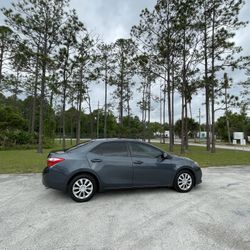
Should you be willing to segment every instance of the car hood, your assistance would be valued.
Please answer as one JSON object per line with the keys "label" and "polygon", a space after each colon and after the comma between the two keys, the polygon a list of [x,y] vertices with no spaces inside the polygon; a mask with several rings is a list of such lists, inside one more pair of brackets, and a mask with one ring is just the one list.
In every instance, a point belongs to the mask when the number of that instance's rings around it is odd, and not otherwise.
{"label": "car hood", "polygon": [[184,157],[176,156],[177,155],[172,155],[172,159],[175,161],[185,164],[191,165],[195,165],[195,162],[192,160],[188,158]]}

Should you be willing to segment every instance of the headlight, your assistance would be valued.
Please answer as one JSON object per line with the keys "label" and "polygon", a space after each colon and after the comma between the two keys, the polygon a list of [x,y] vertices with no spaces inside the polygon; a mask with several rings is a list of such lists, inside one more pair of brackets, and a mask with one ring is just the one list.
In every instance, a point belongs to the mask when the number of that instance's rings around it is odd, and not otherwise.
{"label": "headlight", "polygon": [[194,163],[198,168],[199,166],[198,162],[194,162]]}

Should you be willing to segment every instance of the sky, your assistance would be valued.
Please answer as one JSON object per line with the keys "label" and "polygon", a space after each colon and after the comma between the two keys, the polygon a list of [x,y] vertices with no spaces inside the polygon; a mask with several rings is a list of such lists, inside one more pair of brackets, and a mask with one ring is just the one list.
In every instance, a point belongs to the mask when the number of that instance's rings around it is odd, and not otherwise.
{"label": "sky", "polygon": [[[102,40],[106,42],[114,42],[119,38],[128,38],[130,33],[131,27],[139,22],[139,15],[142,9],[147,8],[152,10],[157,0],[71,0],[70,7],[76,9],[80,19],[91,33],[97,35]],[[242,46],[243,50],[242,55],[250,55],[250,25],[247,25],[247,27],[237,32],[234,40],[238,46]],[[101,107],[104,103],[104,92],[103,83],[91,85],[92,108],[96,109],[99,101]],[[198,116],[199,108],[201,109],[202,123],[205,118],[205,112],[204,97],[203,93],[200,93],[192,99],[192,108],[193,118],[198,121]],[[236,86],[232,88],[231,93],[239,94],[240,89],[236,84],[246,78],[243,71],[230,72],[230,74]],[[242,9],[240,13],[240,18],[245,21],[250,20],[249,14],[250,10],[250,0],[246,0],[246,4]],[[135,94],[133,100],[131,101],[132,113],[135,115],[141,116],[137,103],[140,97],[136,94],[139,91],[134,90]],[[160,117],[159,107],[159,103],[153,103],[153,108],[151,116],[152,121],[159,121]],[[181,106],[180,99],[176,94],[175,105],[176,110],[175,115],[175,120],[179,119],[181,115]],[[152,87],[153,94],[159,96],[159,85],[161,84],[158,80]],[[10,6],[10,0],[0,0],[0,8]],[[109,101],[114,102],[112,94],[113,89],[110,86],[109,91]],[[0,13],[0,23],[3,23],[3,17]],[[216,115],[218,117],[224,113],[219,111]]]}

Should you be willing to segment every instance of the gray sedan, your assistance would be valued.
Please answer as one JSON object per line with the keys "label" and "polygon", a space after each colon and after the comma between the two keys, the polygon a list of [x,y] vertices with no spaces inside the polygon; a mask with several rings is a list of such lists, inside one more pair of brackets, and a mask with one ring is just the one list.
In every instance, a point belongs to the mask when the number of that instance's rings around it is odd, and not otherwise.
{"label": "gray sedan", "polygon": [[200,168],[197,163],[187,158],[178,157],[164,152],[160,149],[150,144],[135,140],[123,139],[97,139],[76,146],[65,151],[51,152],[48,156],[47,166],[43,172],[43,183],[45,186],[60,190],[69,193],[73,200],[80,202],[89,201],[97,191],[103,191],[113,189],[133,188],[154,187],[173,187],[179,192],[188,192],[196,185],[202,182],[202,173]]}

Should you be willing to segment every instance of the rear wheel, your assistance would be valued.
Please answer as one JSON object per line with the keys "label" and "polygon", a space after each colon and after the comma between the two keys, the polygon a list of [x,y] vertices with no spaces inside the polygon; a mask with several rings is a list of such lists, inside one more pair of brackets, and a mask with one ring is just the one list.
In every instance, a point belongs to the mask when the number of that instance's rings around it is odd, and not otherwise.
{"label": "rear wheel", "polygon": [[97,187],[96,181],[92,176],[87,174],[84,174],[82,175],[77,176],[70,182],[69,187],[69,193],[72,199],[78,202],[85,202],[90,200],[94,195],[96,191]]}
{"label": "rear wheel", "polygon": [[188,171],[187,170],[183,170],[178,173],[175,179],[174,186],[175,190],[179,192],[188,192],[193,188],[194,184],[194,179],[193,174],[192,174]]}

